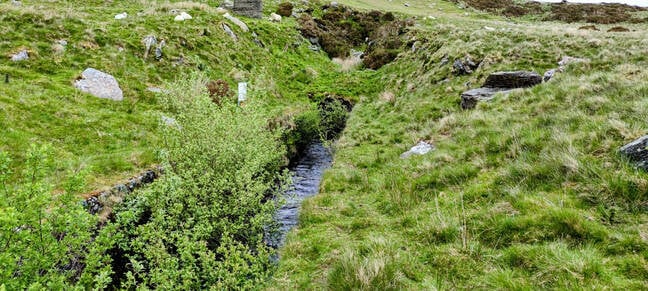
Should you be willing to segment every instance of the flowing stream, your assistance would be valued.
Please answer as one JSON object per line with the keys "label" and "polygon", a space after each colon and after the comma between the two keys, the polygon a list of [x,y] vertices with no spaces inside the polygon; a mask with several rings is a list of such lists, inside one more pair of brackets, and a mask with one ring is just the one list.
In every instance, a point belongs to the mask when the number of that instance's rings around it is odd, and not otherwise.
{"label": "flowing stream", "polygon": [[325,170],[331,166],[333,158],[330,150],[321,143],[317,142],[309,145],[302,156],[296,164],[290,168],[292,182],[290,186],[284,194],[285,204],[276,212],[276,221],[279,226],[279,232],[275,237],[270,240],[270,245],[277,247],[282,246],[287,234],[298,222],[299,210],[304,199],[316,195],[319,191],[319,187],[322,176]]}

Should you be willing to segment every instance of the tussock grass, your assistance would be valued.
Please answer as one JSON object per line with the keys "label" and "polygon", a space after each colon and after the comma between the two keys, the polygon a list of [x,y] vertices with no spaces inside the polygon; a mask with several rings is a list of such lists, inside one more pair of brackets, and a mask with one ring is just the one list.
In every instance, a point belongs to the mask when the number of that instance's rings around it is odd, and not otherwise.
{"label": "tussock grass", "polygon": [[[396,61],[380,70],[381,88],[357,104],[337,145],[334,167],[324,176],[320,194],[304,204],[299,230],[291,235],[283,251],[277,284],[283,288],[418,289],[578,289],[617,288],[646,289],[647,228],[648,174],[634,169],[616,152],[620,146],[647,133],[646,120],[646,69],[645,24],[628,24],[636,31],[625,34],[578,30],[579,24],[522,21],[504,22],[491,18],[475,20],[473,15],[443,14],[432,20],[420,20],[414,31],[419,49],[401,54]],[[480,86],[491,71],[532,70],[541,73],[556,66],[563,56],[588,58],[588,62],[570,64],[551,81],[536,87],[498,95],[493,101],[480,103],[475,110],[461,111],[459,95],[463,90]],[[452,75],[452,60],[468,56],[483,63],[471,76]],[[432,141],[437,149],[428,155],[402,160],[399,155],[421,140]],[[364,247],[377,237],[388,238],[389,243],[373,248]]]}

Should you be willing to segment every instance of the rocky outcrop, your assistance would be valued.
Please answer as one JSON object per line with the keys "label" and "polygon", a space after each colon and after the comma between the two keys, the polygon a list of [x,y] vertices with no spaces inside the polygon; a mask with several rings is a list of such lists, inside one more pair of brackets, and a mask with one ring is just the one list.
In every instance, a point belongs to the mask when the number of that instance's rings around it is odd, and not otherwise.
{"label": "rocky outcrop", "polygon": [[534,72],[522,71],[514,71],[512,72],[497,72],[490,75],[486,80],[482,88],[473,89],[462,93],[461,96],[461,107],[464,109],[473,109],[479,101],[485,101],[493,99],[496,93],[507,93],[514,89],[531,87],[542,83],[543,77]]}
{"label": "rocky outcrop", "polygon": [[648,170],[648,134],[620,148],[619,152],[626,157],[638,168],[640,168],[644,170]]}
{"label": "rocky outcrop", "polygon": [[234,2],[232,11],[237,14],[249,17],[256,18],[262,18],[262,0],[235,0]]}

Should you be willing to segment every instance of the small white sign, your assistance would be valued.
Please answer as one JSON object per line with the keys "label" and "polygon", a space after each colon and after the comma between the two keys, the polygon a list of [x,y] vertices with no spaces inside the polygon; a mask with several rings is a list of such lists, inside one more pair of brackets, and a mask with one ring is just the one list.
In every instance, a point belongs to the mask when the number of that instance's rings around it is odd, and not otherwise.
{"label": "small white sign", "polygon": [[238,101],[239,103],[244,101],[246,100],[247,92],[247,83],[245,82],[241,82],[239,83],[238,84]]}

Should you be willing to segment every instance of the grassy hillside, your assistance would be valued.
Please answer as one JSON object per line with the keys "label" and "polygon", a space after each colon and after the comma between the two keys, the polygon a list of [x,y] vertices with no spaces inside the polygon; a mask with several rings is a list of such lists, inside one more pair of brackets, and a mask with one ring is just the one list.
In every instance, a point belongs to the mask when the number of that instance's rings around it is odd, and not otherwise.
{"label": "grassy hillside", "polygon": [[[648,110],[648,27],[647,23],[598,24],[599,31],[577,29],[586,23],[535,22],[541,17],[505,18],[441,0],[383,1],[345,0],[339,2],[359,9],[391,11],[399,17],[416,19],[403,39],[407,47],[394,62],[376,71],[353,69],[348,59],[332,61],[322,52],[313,52],[292,17],[275,24],[266,19],[243,19],[252,31],[246,32],[222,16],[216,8],[222,1],[24,1],[20,7],[10,2],[0,2],[0,77],[9,76],[8,83],[0,83],[0,240],[0,277],[7,280],[6,288],[122,287],[182,288],[355,289],[632,289],[648,289],[648,174],[633,168],[617,152],[619,147],[646,133]],[[272,128],[278,125],[291,129],[312,126],[318,119],[315,99],[333,95],[353,100],[356,104],[338,142],[334,142],[335,162],[322,181],[319,194],[304,203],[299,226],[290,233],[277,267],[271,259],[275,251],[263,242],[276,205],[269,197],[276,194],[284,148]],[[95,229],[97,218],[85,213],[73,195],[111,184],[161,161],[170,171],[150,187],[127,198],[100,232]],[[571,64],[545,84],[503,95],[467,111],[460,108],[460,93],[479,86],[492,71],[531,70],[541,74],[566,56],[585,58],[584,62]],[[124,91],[124,101],[101,100],[75,90],[73,82],[87,66],[115,75]],[[249,82],[249,104],[243,109],[235,107],[233,90],[225,104],[217,106],[209,99],[203,83],[219,78],[233,89],[240,80]],[[149,34],[166,41],[162,59],[144,58],[143,38]],[[456,75],[452,63],[468,56],[481,64],[471,75]],[[434,144],[435,150],[426,155],[401,159],[400,155],[421,140]],[[163,113],[175,116],[185,129],[160,125]],[[29,52],[29,61],[11,62],[10,55],[24,49]],[[176,12],[187,11],[194,19],[181,22],[172,21]],[[227,23],[239,38],[235,42],[221,27]],[[631,31],[613,34],[606,31],[619,24]],[[279,4],[265,1],[266,17]],[[314,3],[314,18],[322,15],[322,3]],[[68,182],[60,179],[72,172],[83,174]],[[155,94],[148,87],[168,89],[169,93]],[[127,19],[114,20],[114,14],[128,12]],[[300,143],[299,135],[293,135],[287,142]],[[56,173],[46,176],[50,164]],[[358,24],[339,20],[346,27]]]}
{"label": "grassy hillside", "polygon": [[[648,58],[645,24],[623,24],[634,32],[617,33],[577,30],[584,23],[528,22],[523,20],[479,19],[472,14],[437,12],[434,19],[420,20],[413,32],[417,46],[380,71],[383,92],[362,97],[336,146],[334,167],[324,175],[320,194],[305,203],[298,228],[291,233],[281,253],[281,264],[272,289],[484,289],[583,288],[648,289],[648,174],[633,168],[616,153],[619,147],[646,133]],[[547,83],[479,104],[475,110],[463,111],[459,105],[461,92],[479,86],[490,72],[506,70],[532,70],[541,73],[556,66],[563,56],[587,58],[588,62],[572,65]],[[471,76],[452,75],[452,61],[467,56],[484,62]],[[423,139],[435,144],[436,150],[426,155],[402,159],[398,156]],[[408,14],[407,8],[359,1],[341,1],[361,8],[394,9]],[[446,7],[445,1],[424,1]],[[407,1],[417,6],[423,1]]]}
{"label": "grassy hillside", "polygon": [[[166,83],[185,78],[191,73],[200,71],[210,80],[223,79],[229,84],[233,99],[237,81],[249,81],[250,102],[261,104],[268,117],[285,116],[289,119],[300,112],[311,108],[308,93],[332,92],[355,99],[354,91],[365,90],[356,84],[370,77],[371,73],[341,74],[325,55],[308,50],[309,43],[294,28],[297,22],[289,17],[280,23],[272,23],[266,19],[244,19],[251,31],[246,33],[215,11],[221,1],[191,2],[169,1],[89,1],[77,2],[23,1],[20,7],[8,2],[0,3],[1,42],[0,75],[9,75],[9,83],[0,84],[0,149],[15,157],[14,167],[19,170],[30,143],[54,145],[58,174],[53,181],[71,171],[88,172],[89,190],[112,184],[158,162],[153,149],[158,141],[158,126],[161,114],[155,94],[146,89],[150,87],[164,88]],[[73,87],[73,82],[86,67],[92,67],[114,75],[124,92],[125,99],[120,102],[100,99],[80,92]],[[163,58],[157,62],[152,53],[144,60],[145,47],[141,40],[148,35],[154,35],[159,41],[164,39]],[[29,51],[29,61],[12,62],[9,56],[23,49]],[[176,11],[187,11],[194,19],[181,22],[173,21]],[[239,37],[235,41],[222,30],[221,24],[227,24]],[[114,14],[128,12],[128,19],[114,20]],[[264,47],[255,44],[252,32],[257,34]],[[64,39],[68,44],[63,48],[57,43]],[[274,9],[272,4],[267,4],[267,10]]]}

